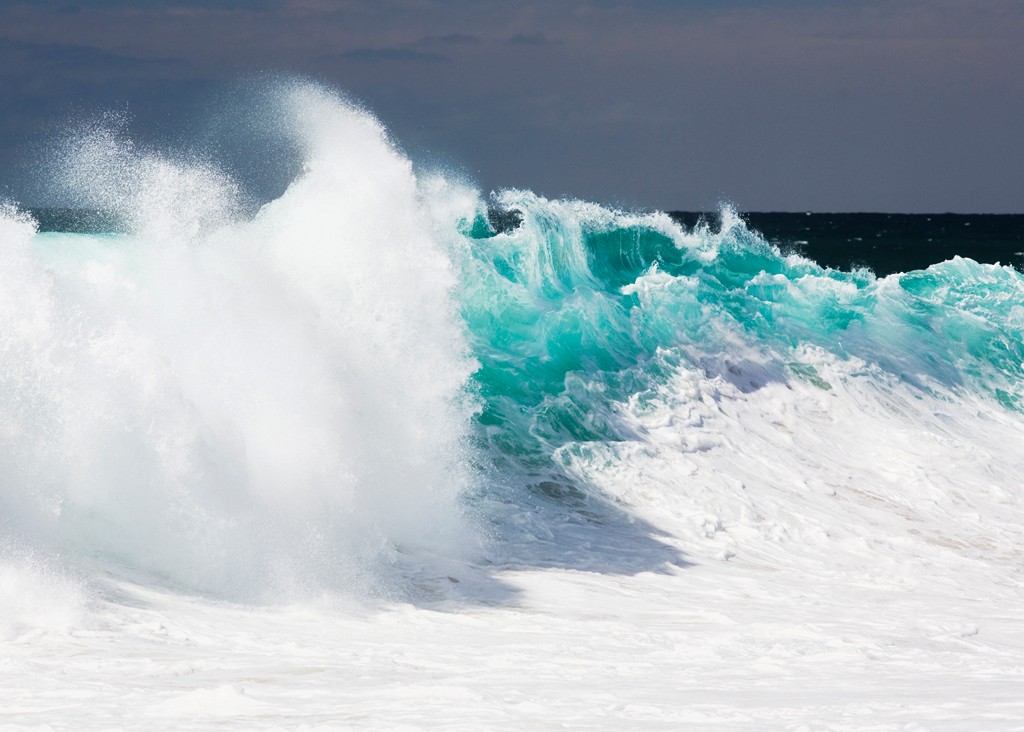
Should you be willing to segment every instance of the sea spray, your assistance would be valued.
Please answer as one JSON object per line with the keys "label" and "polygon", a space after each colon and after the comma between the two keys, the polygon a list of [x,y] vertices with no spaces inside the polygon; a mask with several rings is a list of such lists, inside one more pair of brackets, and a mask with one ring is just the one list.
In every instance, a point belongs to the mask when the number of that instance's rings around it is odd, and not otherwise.
{"label": "sea spray", "polygon": [[206,164],[184,164],[135,147],[115,129],[95,128],[72,142],[62,178],[83,200],[118,213],[131,233],[115,236],[34,236],[32,223],[8,211],[0,222],[4,265],[0,272],[0,467],[4,532],[39,551],[61,552],[115,573],[228,597],[254,598],[386,584],[386,567],[405,557],[460,556],[475,537],[458,499],[470,481],[462,444],[474,407],[464,388],[473,367],[450,293],[454,280],[447,258],[424,224],[412,170],[373,117],[315,86],[281,90],[284,123],[304,136],[305,170],[281,197],[248,219],[241,217],[232,181]]}

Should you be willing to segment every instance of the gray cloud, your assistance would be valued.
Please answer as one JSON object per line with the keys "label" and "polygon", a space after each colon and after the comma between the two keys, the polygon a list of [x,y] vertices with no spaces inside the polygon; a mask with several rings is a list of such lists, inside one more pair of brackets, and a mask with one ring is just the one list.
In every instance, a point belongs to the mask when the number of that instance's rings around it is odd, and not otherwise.
{"label": "gray cloud", "polygon": [[135,0],[87,0],[87,2],[77,2],[65,0],[9,0],[10,7],[19,7],[50,10],[66,14],[78,14],[84,10],[105,9],[171,9],[175,8],[241,11],[251,12],[256,11],[269,11],[282,8],[286,4],[284,0],[145,0],[144,4]]}
{"label": "gray cloud", "polygon": [[323,55],[318,58],[325,60],[340,59],[368,62],[387,62],[391,61],[410,62],[423,62],[432,63],[448,60],[445,56],[437,53],[427,52],[403,48],[360,48],[332,55]]}
{"label": "gray cloud", "polygon": [[118,53],[87,46],[53,43],[38,43],[0,39],[0,54],[10,54],[21,57],[23,62],[41,67],[77,73],[95,71],[125,72],[130,70],[179,67],[185,63],[179,58],[145,57]]}
{"label": "gray cloud", "polygon": [[444,45],[448,46],[461,45],[472,45],[482,42],[479,36],[463,33],[449,33],[441,35],[427,36],[421,39],[421,43],[433,45]]}
{"label": "gray cloud", "polygon": [[534,33],[516,33],[505,41],[511,45],[534,46],[541,46],[548,45],[552,43],[548,38],[544,32],[538,32]]}

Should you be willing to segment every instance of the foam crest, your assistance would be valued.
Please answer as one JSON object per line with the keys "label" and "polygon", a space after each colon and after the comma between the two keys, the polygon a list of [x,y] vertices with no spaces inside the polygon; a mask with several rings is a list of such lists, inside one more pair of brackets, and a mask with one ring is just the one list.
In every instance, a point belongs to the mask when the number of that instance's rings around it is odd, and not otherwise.
{"label": "foam crest", "polygon": [[245,597],[382,585],[392,564],[461,554],[475,541],[459,500],[471,477],[463,464],[463,440],[473,409],[463,387],[473,369],[450,293],[454,279],[445,253],[431,235],[418,201],[415,175],[372,117],[320,88],[298,87],[282,93],[283,125],[304,135],[306,172],[251,220],[239,217],[234,183],[208,166],[185,164],[136,147],[108,129],[74,140],[64,179],[93,204],[118,211],[132,223],[129,236],[35,236],[30,222],[6,214],[0,244],[16,261],[0,272],[0,312],[0,414],[4,415],[0,460],[6,533],[41,552],[58,551],[117,572],[215,594]]}

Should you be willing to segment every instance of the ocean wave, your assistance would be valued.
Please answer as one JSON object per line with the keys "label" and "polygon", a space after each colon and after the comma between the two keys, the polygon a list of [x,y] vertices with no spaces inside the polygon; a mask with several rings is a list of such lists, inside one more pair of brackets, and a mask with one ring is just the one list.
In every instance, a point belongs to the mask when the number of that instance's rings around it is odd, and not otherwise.
{"label": "ocean wave", "polygon": [[[688,551],[729,558],[745,526],[757,552],[787,536],[817,552],[827,533],[830,496],[874,482],[873,495],[911,513],[922,496],[940,506],[956,489],[927,470],[946,446],[986,456],[1019,422],[1024,364],[1024,280],[1015,269],[958,258],[922,270],[879,278],[867,269],[834,270],[776,248],[725,207],[720,226],[683,227],[665,214],[623,212],[580,201],[546,199],[527,190],[504,190],[491,199],[443,174],[417,172],[371,115],[322,87],[299,85],[279,90],[281,126],[303,152],[303,171],[279,198],[248,214],[237,185],[214,165],[138,148],[116,127],[92,125],[70,140],[56,178],[81,203],[110,212],[123,231],[116,234],[39,233],[32,218],[9,207],[0,216],[0,525],[5,555],[61,556],[73,566],[220,596],[248,599],[327,590],[384,593],[405,564],[514,555],[532,542],[552,542],[552,521],[600,526],[639,516],[669,524]],[[981,457],[962,468],[961,482],[993,489]]]}

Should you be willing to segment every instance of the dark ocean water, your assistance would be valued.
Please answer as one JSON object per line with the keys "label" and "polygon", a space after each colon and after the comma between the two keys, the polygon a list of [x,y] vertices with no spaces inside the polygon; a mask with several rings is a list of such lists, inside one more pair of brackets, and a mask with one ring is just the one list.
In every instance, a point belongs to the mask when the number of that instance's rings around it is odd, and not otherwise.
{"label": "dark ocean water", "polygon": [[[1024,264],[1024,214],[994,215],[960,214],[802,213],[775,212],[742,213],[748,227],[785,251],[795,251],[826,267],[845,270],[860,266],[868,267],[880,276],[917,270],[960,256],[984,263],[999,263],[1021,269]],[[690,228],[703,219],[716,226],[718,214],[691,212],[671,212],[672,218]]]}
{"label": "dark ocean water", "polygon": [[[1024,214],[907,214],[754,212],[741,214],[749,229],[757,232],[784,252],[796,252],[826,267],[848,271],[857,267],[867,267],[879,276],[917,270],[960,256],[982,263],[1000,263],[1024,270]],[[124,228],[115,215],[93,210],[62,208],[30,209],[42,232],[96,233],[116,231]],[[689,230],[703,222],[717,230],[720,223],[720,213],[672,211],[670,216]],[[517,227],[520,218],[514,213],[492,210],[491,223],[499,230]]]}

